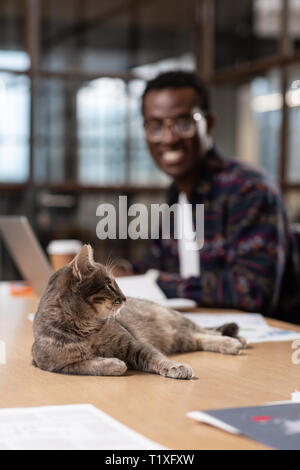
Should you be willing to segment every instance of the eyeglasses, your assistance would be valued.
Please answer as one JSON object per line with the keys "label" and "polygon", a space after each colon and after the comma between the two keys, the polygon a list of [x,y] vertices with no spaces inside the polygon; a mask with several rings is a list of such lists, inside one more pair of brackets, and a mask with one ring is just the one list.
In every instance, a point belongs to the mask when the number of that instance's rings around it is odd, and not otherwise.
{"label": "eyeglasses", "polygon": [[197,130],[197,122],[201,121],[204,117],[204,113],[198,110],[193,113],[194,114],[181,116],[171,119],[158,120],[160,119],[152,119],[144,122],[144,126],[147,140],[154,143],[160,142],[162,139],[166,128],[170,128],[171,132],[181,138],[191,138],[196,134]]}

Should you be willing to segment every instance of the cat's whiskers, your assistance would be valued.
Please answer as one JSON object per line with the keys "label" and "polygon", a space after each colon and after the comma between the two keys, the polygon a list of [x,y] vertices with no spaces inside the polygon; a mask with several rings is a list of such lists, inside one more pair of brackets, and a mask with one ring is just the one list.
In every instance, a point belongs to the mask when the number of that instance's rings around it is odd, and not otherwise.
{"label": "cat's whiskers", "polygon": [[111,258],[110,260],[110,255],[109,253],[105,267],[108,272],[110,276],[114,277],[113,272],[114,268],[116,267],[118,262],[120,258],[121,257]]}
{"label": "cat's whiskers", "polygon": [[123,307],[125,302],[117,309],[117,310],[114,315],[115,316],[119,316],[120,313]]}

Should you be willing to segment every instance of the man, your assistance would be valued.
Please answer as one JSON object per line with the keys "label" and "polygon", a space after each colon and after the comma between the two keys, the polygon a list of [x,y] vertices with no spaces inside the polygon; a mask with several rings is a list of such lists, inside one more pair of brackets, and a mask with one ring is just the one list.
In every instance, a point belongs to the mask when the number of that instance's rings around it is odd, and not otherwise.
{"label": "man", "polygon": [[168,192],[168,204],[185,201],[193,205],[204,204],[204,247],[197,252],[187,253],[177,240],[154,239],[151,253],[143,263],[134,263],[134,271],[141,272],[151,268],[157,270],[157,282],[168,297],[184,297],[196,300],[198,305],[241,309],[300,323],[300,301],[298,293],[300,286],[299,264],[294,240],[291,234],[283,204],[278,191],[262,173],[236,161],[224,161],[212,144],[211,134],[214,124],[214,118],[211,111],[209,94],[204,83],[193,73],[180,71],[164,73],[148,83],[143,96],[143,111],[146,140],[156,164],[174,180]]}

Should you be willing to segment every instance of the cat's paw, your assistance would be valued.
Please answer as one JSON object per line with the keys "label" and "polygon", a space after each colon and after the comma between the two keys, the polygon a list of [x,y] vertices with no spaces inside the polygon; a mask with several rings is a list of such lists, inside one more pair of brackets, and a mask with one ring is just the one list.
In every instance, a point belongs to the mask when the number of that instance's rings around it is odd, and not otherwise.
{"label": "cat's paw", "polygon": [[191,367],[185,364],[182,364],[174,362],[171,362],[164,365],[160,372],[160,375],[162,375],[166,377],[177,379],[191,379],[193,376],[193,371]]}
{"label": "cat's paw", "polygon": [[248,344],[245,338],[240,336],[237,336],[236,339],[238,339],[242,345],[242,349],[246,349],[248,346]]}
{"label": "cat's paw", "polygon": [[229,337],[223,337],[221,342],[219,346],[219,352],[223,354],[227,354],[238,355],[243,348],[242,344],[238,339]]}
{"label": "cat's paw", "polygon": [[124,374],[127,370],[127,366],[126,366],[125,362],[122,361],[116,358],[105,358],[99,365],[101,369],[101,374],[98,375],[116,376],[120,376]]}

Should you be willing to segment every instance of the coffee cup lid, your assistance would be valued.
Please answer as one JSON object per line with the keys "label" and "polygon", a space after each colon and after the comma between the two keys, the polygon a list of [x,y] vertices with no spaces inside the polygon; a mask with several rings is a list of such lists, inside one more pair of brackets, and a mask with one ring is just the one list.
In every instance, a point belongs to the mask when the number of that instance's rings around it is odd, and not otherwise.
{"label": "coffee cup lid", "polygon": [[80,250],[82,247],[82,243],[78,240],[69,239],[66,239],[62,240],[54,240],[50,242],[47,248],[48,255],[49,254],[77,254]]}

